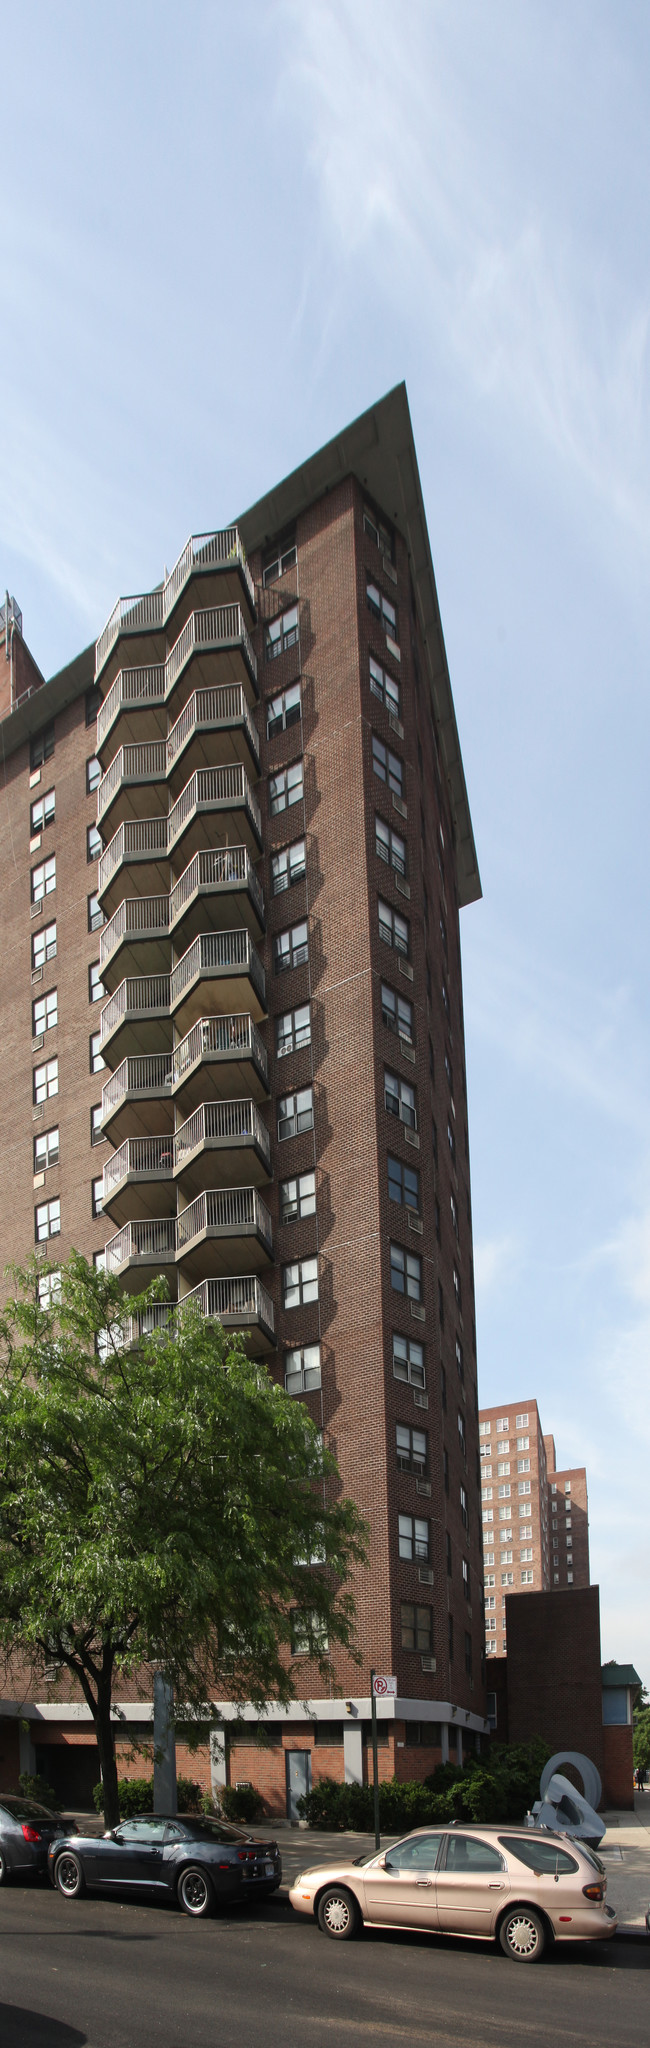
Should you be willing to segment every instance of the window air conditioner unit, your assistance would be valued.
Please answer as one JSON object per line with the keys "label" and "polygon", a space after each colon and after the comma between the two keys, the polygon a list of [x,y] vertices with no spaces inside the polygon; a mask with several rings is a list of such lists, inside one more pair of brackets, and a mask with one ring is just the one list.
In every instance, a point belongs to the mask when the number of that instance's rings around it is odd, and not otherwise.
{"label": "window air conditioner unit", "polygon": [[421,1660],[421,1667],[423,1672],[435,1672],[437,1667],[436,1658],[432,1655],[422,1655]]}

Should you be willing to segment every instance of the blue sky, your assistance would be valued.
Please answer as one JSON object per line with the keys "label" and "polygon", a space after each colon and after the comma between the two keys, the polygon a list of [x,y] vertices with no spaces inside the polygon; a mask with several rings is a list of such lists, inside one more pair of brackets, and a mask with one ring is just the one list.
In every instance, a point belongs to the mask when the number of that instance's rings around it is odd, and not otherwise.
{"label": "blue sky", "polygon": [[0,282],[4,428],[0,483],[1,578],[22,605],[27,640],[48,675],[97,633],[117,594],[155,583],[192,531],[224,523],[400,378],[408,385],[484,890],[463,921],[481,1398],[487,1403],[536,1395],[562,1462],[588,1464],[593,1571],[601,1586],[603,1655],[632,1658],[650,1683],[647,1484],[650,1443],[650,1147],[648,857],[650,463],[647,113],[650,45],[648,9],[577,0],[412,0],[407,13],[384,0],[184,0],[113,0],[109,10],[29,0],[5,17]]}

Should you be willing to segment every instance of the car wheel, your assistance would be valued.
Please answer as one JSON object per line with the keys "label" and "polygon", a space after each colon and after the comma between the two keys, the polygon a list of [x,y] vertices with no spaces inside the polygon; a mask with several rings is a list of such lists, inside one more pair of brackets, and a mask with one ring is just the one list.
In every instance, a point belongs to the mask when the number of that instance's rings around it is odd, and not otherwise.
{"label": "car wheel", "polygon": [[505,1914],[499,1929],[499,1937],[502,1949],[511,1959],[525,1963],[532,1963],[540,1960],[545,1950],[547,1937],[543,1923],[535,1912],[529,1906],[517,1906]]}
{"label": "car wheel", "polygon": [[6,1859],[1,1849],[0,1850],[0,1886],[8,1882],[8,1868]]}
{"label": "car wheel", "polygon": [[183,1911],[192,1917],[207,1917],[212,1913],[214,1902],[214,1895],[210,1879],[200,1867],[193,1866],[183,1871],[178,1886],[178,1898]]}
{"label": "car wheel", "polygon": [[56,1862],[54,1875],[55,1885],[63,1896],[67,1898],[80,1898],[84,1893],[86,1888],[82,1866],[78,1857],[72,1852],[66,1851],[59,1856]]}
{"label": "car wheel", "polygon": [[361,1917],[357,1903],[352,1894],[342,1887],[332,1886],[323,1893],[318,1906],[318,1921],[321,1929],[334,1939],[343,1940],[354,1938],[360,1929]]}

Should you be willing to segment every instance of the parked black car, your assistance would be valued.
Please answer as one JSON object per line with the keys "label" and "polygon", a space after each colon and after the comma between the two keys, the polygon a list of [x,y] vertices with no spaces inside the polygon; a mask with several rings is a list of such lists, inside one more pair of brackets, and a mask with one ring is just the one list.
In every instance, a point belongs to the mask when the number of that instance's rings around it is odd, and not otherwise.
{"label": "parked black car", "polygon": [[0,1885],[13,1875],[20,1877],[35,1873],[44,1874],[48,1868],[48,1847],[66,1834],[61,1820],[48,1809],[32,1799],[3,1792],[0,1796]]}
{"label": "parked black car", "polygon": [[128,1887],[144,1895],[149,1890],[177,1899],[184,1911],[193,1917],[207,1917],[217,1904],[241,1902],[252,1897],[267,1897],[277,1889],[283,1876],[277,1843],[261,1841],[228,1822],[210,1818],[143,1815],[126,1820],[99,1838],[69,1834],[51,1844],[48,1862],[51,1880],[65,1898],[79,1898],[87,1889]]}

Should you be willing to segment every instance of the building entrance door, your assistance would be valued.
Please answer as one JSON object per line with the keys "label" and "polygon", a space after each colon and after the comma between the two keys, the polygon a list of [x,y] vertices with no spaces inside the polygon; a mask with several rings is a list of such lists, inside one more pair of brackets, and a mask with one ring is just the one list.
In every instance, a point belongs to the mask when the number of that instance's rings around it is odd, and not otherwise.
{"label": "building entrance door", "polygon": [[297,1801],[311,1791],[311,1756],[308,1750],[286,1751],[287,1809],[287,1816],[290,1821],[298,1821],[302,1816],[298,1813]]}

